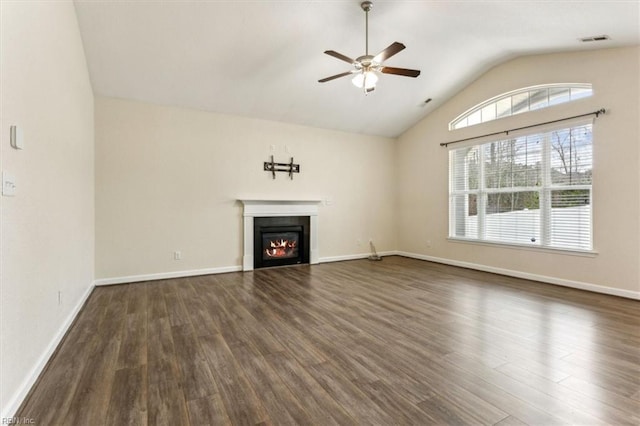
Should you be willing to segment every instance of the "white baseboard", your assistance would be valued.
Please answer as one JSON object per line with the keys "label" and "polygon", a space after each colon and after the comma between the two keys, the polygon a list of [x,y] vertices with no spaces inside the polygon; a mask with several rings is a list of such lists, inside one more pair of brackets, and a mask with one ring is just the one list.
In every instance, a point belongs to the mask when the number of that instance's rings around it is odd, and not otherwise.
{"label": "white baseboard", "polygon": [[[395,255],[477,270],[557,285],[638,300],[640,300],[640,292],[613,288],[594,284],[570,280],[513,270],[449,259],[425,255],[401,251],[386,251],[378,253],[382,257]],[[97,279],[94,284],[98,286],[167,279],[203,275],[226,273],[242,271],[242,265],[233,266],[170,272]],[[369,253],[322,257],[318,261],[322,263],[337,262],[350,260],[365,259],[369,257]]]}
{"label": "white baseboard", "polygon": [[[324,263],[345,261],[350,260],[365,259],[371,256],[371,253],[361,253],[359,254],[336,256],[322,257],[319,259],[320,263]],[[396,255],[399,253],[396,251],[388,251],[384,252],[379,252],[378,255],[382,257],[387,256]]]}
{"label": "white baseboard", "polygon": [[[187,277],[194,276],[238,272],[244,270],[241,264],[236,266],[231,266],[193,270],[177,271],[162,273],[145,274],[119,277],[106,278],[96,279],[94,283],[97,286],[111,285],[147,281]],[[319,259],[320,263],[335,262],[349,260],[363,259],[369,257],[371,253],[362,253],[360,254],[326,257]],[[395,251],[377,253],[381,256],[389,256],[399,254]]]}
{"label": "white baseboard", "polygon": [[49,344],[36,363],[18,388],[10,398],[5,407],[2,407],[2,412],[0,415],[0,419],[9,419],[13,417],[40,375],[83,306],[94,288],[93,283],[87,289],[78,302],[61,325],[58,331],[53,337]]}
{"label": "white baseboard", "polygon": [[520,278],[589,291],[599,293],[617,296],[631,299],[640,300],[640,292],[620,289],[582,282],[541,275],[478,264],[467,262],[412,253],[408,252],[398,251],[398,255],[405,257],[434,262],[492,273]]}
{"label": "white baseboard", "polygon": [[98,286],[119,284],[148,281],[177,278],[204,275],[217,274],[242,271],[242,265],[238,265],[234,266],[201,269],[195,270],[175,271],[171,272],[147,274],[119,277],[97,279],[94,284]]}

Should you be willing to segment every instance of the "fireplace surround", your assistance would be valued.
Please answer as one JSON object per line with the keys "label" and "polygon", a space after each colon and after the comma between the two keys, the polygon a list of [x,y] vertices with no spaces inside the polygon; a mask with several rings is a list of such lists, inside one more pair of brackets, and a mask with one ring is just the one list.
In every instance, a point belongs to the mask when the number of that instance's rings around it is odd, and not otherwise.
{"label": "fireplace surround", "polygon": [[[243,271],[252,271],[260,262],[256,259],[265,257],[262,250],[263,238],[273,238],[275,253],[286,252],[275,261],[269,261],[265,264],[257,267],[274,266],[294,263],[304,263],[315,264],[319,263],[318,238],[318,207],[321,200],[274,200],[240,199],[244,206],[243,217]],[[256,223],[260,224],[264,218],[271,218],[271,223],[276,225],[267,225],[267,230],[261,235],[256,235]],[[295,254],[287,236],[300,239],[302,243]],[[308,245],[308,257],[299,258],[295,262],[291,260],[294,255],[298,256],[305,245]],[[271,230],[278,231],[271,234]],[[261,248],[257,247],[259,242]]]}

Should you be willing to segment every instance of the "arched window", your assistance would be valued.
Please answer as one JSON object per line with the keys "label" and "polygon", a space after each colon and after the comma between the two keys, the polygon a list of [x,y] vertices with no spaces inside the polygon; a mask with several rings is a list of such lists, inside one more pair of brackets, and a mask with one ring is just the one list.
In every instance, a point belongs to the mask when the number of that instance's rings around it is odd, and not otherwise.
{"label": "arched window", "polygon": [[539,85],[523,88],[496,96],[477,105],[466,111],[449,123],[449,130],[454,130],[526,112],[549,107],[555,105],[572,101],[592,95],[592,85],[581,83],[562,83],[558,84]]}
{"label": "arched window", "polygon": [[[458,148],[451,147],[449,154],[449,238],[453,240],[582,252],[593,252],[592,221],[593,119],[584,114],[512,130],[485,135],[475,142],[467,142]],[[572,101],[592,95],[592,84],[569,84],[568,83],[527,87],[499,95],[475,106],[450,123],[451,130]],[[472,140],[468,138],[457,142]]]}

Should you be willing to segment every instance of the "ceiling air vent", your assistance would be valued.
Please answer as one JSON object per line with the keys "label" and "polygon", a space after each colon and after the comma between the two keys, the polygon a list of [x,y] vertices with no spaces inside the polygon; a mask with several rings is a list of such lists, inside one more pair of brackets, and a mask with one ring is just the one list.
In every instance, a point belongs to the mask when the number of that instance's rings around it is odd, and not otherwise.
{"label": "ceiling air vent", "polygon": [[592,42],[609,40],[611,38],[607,35],[600,35],[596,36],[586,37],[580,39],[581,42]]}

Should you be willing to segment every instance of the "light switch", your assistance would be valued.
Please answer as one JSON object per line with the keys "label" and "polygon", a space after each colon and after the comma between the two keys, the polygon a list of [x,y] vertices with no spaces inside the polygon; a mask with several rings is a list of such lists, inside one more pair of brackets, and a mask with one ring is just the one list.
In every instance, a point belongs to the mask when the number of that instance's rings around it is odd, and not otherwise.
{"label": "light switch", "polygon": [[10,127],[10,141],[13,148],[21,150],[24,149],[24,137],[23,130],[17,126],[14,125]]}
{"label": "light switch", "polygon": [[16,183],[15,176],[9,174],[9,173],[2,171],[2,196],[16,196]]}

